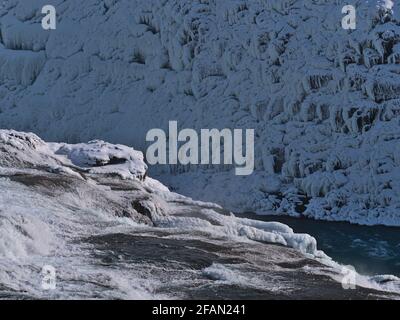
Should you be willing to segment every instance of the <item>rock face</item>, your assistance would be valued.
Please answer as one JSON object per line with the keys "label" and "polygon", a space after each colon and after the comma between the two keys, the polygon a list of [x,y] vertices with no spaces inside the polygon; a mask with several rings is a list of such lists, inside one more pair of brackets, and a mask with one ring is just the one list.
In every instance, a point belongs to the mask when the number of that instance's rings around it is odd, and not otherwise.
{"label": "rock face", "polygon": [[49,140],[76,142],[100,139],[127,144],[144,151],[146,131],[153,128],[167,128],[169,120],[177,120],[182,128],[254,128],[256,132],[256,172],[249,178],[237,178],[227,167],[195,168],[171,166],[163,176],[164,168],[154,168],[159,177],[180,191],[199,199],[219,202],[233,210],[249,210],[261,213],[271,211],[334,220],[344,220],[358,223],[400,225],[400,168],[399,125],[400,103],[400,35],[399,4],[392,1],[363,1],[357,4],[357,29],[351,32],[341,29],[341,9],[348,1],[274,0],[234,1],[198,0],[142,1],[120,0],[54,1],[58,15],[57,30],[42,31],[40,10],[45,1],[8,0],[0,9],[0,127],[34,131]]}

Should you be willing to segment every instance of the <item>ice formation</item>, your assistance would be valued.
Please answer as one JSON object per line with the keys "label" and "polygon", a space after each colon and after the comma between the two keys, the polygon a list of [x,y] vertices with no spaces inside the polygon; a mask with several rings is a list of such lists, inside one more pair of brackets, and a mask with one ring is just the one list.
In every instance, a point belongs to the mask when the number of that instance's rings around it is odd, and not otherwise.
{"label": "ice formation", "polygon": [[[153,225],[166,228],[198,228],[214,233],[235,238],[241,238],[270,243],[275,243],[294,248],[311,255],[324,256],[317,249],[316,240],[311,236],[304,234],[295,234],[293,230],[284,224],[273,222],[264,222],[238,218],[233,215],[223,215],[217,212],[223,209],[216,204],[197,202],[171,192],[158,182],[146,176],[145,171],[147,167],[143,160],[142,153],[126,146],[109,144],[101,141],[97,141],[75,145],[46,143],[32,133],[23,133],[14,131],[0,130],[0,168],[1,178],[27,184],[28,186],[37,184],[49,187],[54,183],[56,188],[58,182],[61,187],[68,180],[71,185],[78,183],[88,184],[95,192],[97,188],[99,193],[109,191],[110,195],[102,201],[106,207],[112,207],[111,203],[107,206],[107,198],[110,202],[113,196],[118,198],[113,191],[101,187],[100,181],[104,182],[108,177],[111,181],[114,177],[123,180],[135,180],[137,185],[143,184],[153,195],[132,202],[131,212],[113,212],[117,216],[131,216],[136,223],[144,222]],[[175,214],[174,201],[178,207],[184,203],[188,206],[199,207],[196,216],[183,216]],[[92,199],[87,195],[81,200],[89,204],[96,201],[99,194]],[[1,201],[2,206],[14,206],[6,201]],[[32,175],[32,182],[28,182],[28,175]],[[68,192],[60,198],[68,199]],[[17,219],[10,214],[10,219]],[[133,182],[127,181],[127,186]]]}
{"label": "ice formation", "polygon": [[[1,130],[0,137],[0,298],[5,292],[23,292],[30,297],[77,298],[97,297],[138,299],[147,298],[166,298],[162,295],[153,293],[153,286],[157,286],[157,277],[153,271],[150,277],[144,273],[145,264],[138,264],[137,269],[128,271],[121,265],[114,271],[93,262],[85,249],[84,238],[117,233],[132,233],[138,236],[160,231],[160,227],[176,237],[186,232],[196,239],[195,232],[208,234],[207,241],[218,238],[235,243],[252,241],[274,243],[297,248],[307,254],[323,257],[322,253],[317,251],[315,239],[310,236],[296,234],[287,226],[277,223],[254,223],[231,216],[224,216],[213,210],[222,210],[219,206],[209,203],[200,203],[171,192],[160,183],[143,175],[144,164],[141,153],[127,147],[115,146],[101,142],[73,145],[46,143],[33,134]],[[49,264],[57,268],[59,284],[56,291],[47,292],[40,289],[40,268]],[[124,163],[118,170],[106,161],[116,157],[132,163],[128,166]],[[109,287],[105,292],[99,291],[97,281],[102,283],[100,288]],[[162,236],[158,236],[159,242],[165,241]]]}
{"label": "ice formation", "polygon": [[236,177],[229,166],[151,168],[161,179],[181,192],[198,199],[217,202],[233,210],[300,215],[329,220],[342,220],[365,224],[400,225],[400,123],[400,9],[398,1],[354,1],[357,11],[357,29],[353,31],[341,29],[342,8],[349,1],[311,0],[236,0],[228,1],[206,0],[121,0],[51,1],[57,8],[58,22],[56,31],[43,31],[40,26],[42,0],[8,0],[0,9],[0,127],[34,131],[48,140],[74,143],[96,139],[126,144],[145,151],[145,133],[152,128],[167,128],[169,120],[176,120],[187,128],[254,128],[256,132],[256,172],[248,178]]}
{"label": "ice formation", "polygon": [[[254,289],[286,296],[291,291],[298,296],[291,271],[299,275],[299,286],[315,283],[314,276],[321,276],[325,284],[317,295],[335,297],[335,288],[340,284],[340,267],[317,248],[316,240],[308,234],[298,234],[282,223],[256,221],[237,217],[215,204],[196,201],[169,191],[165,186],[145,175],[146,166],[141,153],[130,148],[98,141],[75,145],[43,142],[36,134],[4,130],[0,130],[0,298],[9,297],[74,299],[79,298],[145,299],[178,297],[182,290],[198,284],[211,285],[214,291],[219,285],[230,284],[244,287],[246,291]],[[383,276],[372,278],[358,276],[357,281],[367,291],[356,291],[361,297],[370,294],[387,295],[382,291],[399,292],[399,281],[396,277]],[[48,264],[57,270],[57,286],[55,291],[42,291],[40,269]],[[99,243],[110,245],[116,241],[115,246],[102,252]],[[350,297],[357,293],[351,292]]]}

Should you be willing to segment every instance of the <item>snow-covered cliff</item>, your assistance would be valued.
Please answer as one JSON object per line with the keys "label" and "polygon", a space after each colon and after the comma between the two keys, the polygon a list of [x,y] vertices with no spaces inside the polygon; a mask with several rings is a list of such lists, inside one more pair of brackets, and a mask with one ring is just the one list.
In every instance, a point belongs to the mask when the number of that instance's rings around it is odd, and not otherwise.
{"label": "snow-covered cliff", "polygon": [[[49,140],[76,142],[98,139],[127,144],[144,151],[146,131],[153,128],[167,128],[169,120],[178,120],[180,128],[254,128],[256,132],[256,172],[250,177],[237,177],[226,167],[201,168],[185,167],[155,168],[159,177],[181,192],[198,199],[218,202],[233,210],[302,214],[323,219],[342,220],[368,224],[382,223],[400,226],[400,65],[400,3],[394,1],[270,0],[147,0],[67,0],[7,0],[0,8],[0,127],[34,131]],[[58,15],[57,30],[45,31],[41,28],[41,7],[46,4],[55,5]],[[353,4],[357,10],[357,30],[342,30],[342,6]]]}

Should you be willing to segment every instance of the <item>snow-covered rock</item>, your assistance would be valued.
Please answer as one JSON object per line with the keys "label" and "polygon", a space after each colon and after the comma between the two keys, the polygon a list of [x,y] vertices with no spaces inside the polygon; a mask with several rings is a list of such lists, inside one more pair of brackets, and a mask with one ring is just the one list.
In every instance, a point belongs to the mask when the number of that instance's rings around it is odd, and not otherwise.
{"label": "snow-covered rock", "polygon": [[116,1],[85,0],[53,1],[58,13],[57,30],[47,31],[40,29],[41,7],[49,1],[8,0],[0,9],[0,127],[32,131],[51,141],[65,141],[72,143],[100,139],[132,146],[142,151],[146,149],[145,134],[152,128],[168,128],[168,120],[177,120],[181,128],[254,128],[256,132],[256,171],[250,178],[236,177],[230,167],[216,166],[210,168],[182,167],[178,166],[150,168],[161,179],[179,191],[197,199],[217,202],[233,210],[266,213],[271,211],[295,215],[304,214],[314,218],[351,221],[356,223],[400,225],[399,145],[400,85],[399,53],[400,37],[399,4],[392,0],[357,1],[357,29],[352,32],[341,28],[342,8],[349,1],[215,0],[122,0]]}
{"label": "snow-covered rock", "polygon": [[84,172],[96,174],[114,174],[119,176],[124,179],[131,179],[136,178],[141,180],[145,178],[147,166],[144,162],[142,153],[131,148],[121,145],[114,145],[101,141],[92,141],[86,144],[79,144],[73,145],[62,143],[45,143],[38,137],[31,133],[24,133],[6,130],[0,130],[0,143],[3,147],[0,151],[0,165],[13,168],[26,167],[34,168],[39,167],[48,167],[48,170],[64,170],[79,169],[80,172]]}
{"label": "snow-covered rock", "polygon": [[[322,252],[317,250],[316,240],[311,235],[295,233],[290,227],[280,223],[256,221],[237,217],[215,204],[201,202],[170,192],[164,185],[144,175],[145,167],[141,153],[128,147],[97,141],[85,144],[46,143],[34,134],[0,129],[0,298],[45,298],[68,299],[87,298],[150,299],[200,297],[204,286],[213,287],[207,297],[220,290],[222,296],[229,296],[224,284],[238,285],[231,297],[237,297],[239,289],[245,291],[248,298],[255,294],[264,297],[281,295],[285,297],[298,296],[298,288],[309,287],[306,291],[302,290],[304,296],[337,298],[340,279],[340,267]],[[365,298],[374,295],[389,297],[398,290],[396,277],[382,277],[370,280],[366,277],[359,276],[360,285],[370,289],[360,288],[345,295],[349,298]],[[56,287],[51,291],[44,290],[42,268],[52,268],[56,274]],[[315,276],[325,283],[316,289]],[[249,267],[252,280],[249,282]]]}
{"label": "snow-covered rock", "polygon": [[[317,250],[316,240],[308,235],[297,235],[288,226],[278,223],[258,222],[217,213],[223,209],[215,204],[198,202],[171,192],[155,180],[146,177],[145,171],[147,167],[141,153],[125,146],[110,144],[100,141],[71,145],[59,143],[46,143],[34,134],[4,130],[0,130],[0,172],[2,178],[35,188],[39,186],[41,191],[45,190],[53,196],[57,194],[61,202],[76,197],[75,202],[81,201],[80,207],[89,207],[93,204],[97,208],[101,205],[102,210],[112,213],[110,218],[120,216],[130,217],[137,223],[146,223],[166,228],[180,228],[199,229],[229,237],[248,239],[270,243],[275,243],[295,248],[305,253],[318,256],[323,254]],[[187,217],[179,213],[180,204],[197,211]],[[3,199],[1,203],[12,208],[13,204]],[[69,193],[78,192],[77,197]]]}

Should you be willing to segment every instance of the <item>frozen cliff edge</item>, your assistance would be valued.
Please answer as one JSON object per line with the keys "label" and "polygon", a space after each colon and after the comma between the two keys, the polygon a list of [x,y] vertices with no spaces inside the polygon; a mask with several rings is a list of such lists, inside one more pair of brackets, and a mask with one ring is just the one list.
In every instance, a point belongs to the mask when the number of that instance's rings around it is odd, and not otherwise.
{"label": "frozen cliff edge", "polygon": [[[68,181],[72,189],[75,184],[87,184],[91,188],[104,194],[103,205],[113,209],[112,202],[120,205],[120,211],[117,205],[113,216],[120,216],[130,217],[137,223],[144,222],[158,227],[169,228],[197,228],[236,238],[241,238],[269,243],[274,243],[295,248],[305,253],[317,256],[324,255],[317,250],[316,240],[311,236],[304,234],[295,234],[291,228],[281,223],[261,222],[238,218],[231,214],[223,215],[217,212],[223,210],[220,206],[209,203],[197,202],[174,193],[169,192],[162,184],[146,176],[147,166],[144,162],[142,153],[126,146],[109,144],[103,141],[94,141],[84,144],[46,143],[34,134],[5,130],[0,130],[0,171],[2,181],[9,180],[32,185],[38,184],[45,188],[57,183],[58,177],[61,186]],[[123,208],[123,201],[118,201],[120,196],[116,190],[102,190],[102,184],[111,179],[121,180],[127,187],[133,180],[149,193],[147,200],[133,200],[130,206]],[[174,207],[169,202],[180,203],[189,207],[193,205],[193,211],[197,207],[202,209],[187,216],[183,214],[177,215]],[[80,200],[90,205],[96,198],[92,199],[86,194]],[[3,201],[3,207],[10,204]],[[65,195],[57,195],[62,199]],[[45,186],[48,180],[49,186]],[[107,198],[110,203],[106,204]]]}
{"label": "frozen cliff edge", "polygon": [[[49,32],[41,29],[41,6],[48,3],[41,0],[8,0],[0,9],[0,127],[34,132],[51,141],[79,142],[100,139],[132,146],[145,151],[145,134],[152,128],[167,128],[169,120],[176,120],[185,128],[254,128],[256,133],[256,172],[250,178],[239,180],[225,167],[202,168],[184,167],[156,168],[157,177],[180,192],[200,200],[216,202],[230,209],[262,213],[273,212],[331,220],[341,220],[364,224],[400,225],[400,151],[399,147],[400,83],[400,11],[398,1],[357,1],[357,29],[351,32],[341,29],[342,8],[349,1],[279,0],[230,1],[200,0],[120,0],[54,1],[58,17],[57,30]],[[187,181],[196,181],[189,189]]]}
{"label": "frozen cliff edge", "polygon": [[[271,272],[271,277],[280,263],[304,264],[304,269],[301,273],[305,280],[310,273],[339,280],[338,266],[321,252],[317,250],[316,240],[307,234],[295,234],[292,229],[281,223],[270,223],[238,218],[214,204],[195,201],[171,192],[160,183],[146,176],[147,167],[140,152],[121,145],[114,145],[101,141],[94,141],[84,144],[46,143],[34,134],[5,130],[0,131],[0,297],[8,296],[3,291],[16,295],[21,291],[28,297],[42,297],[47,294],[57,298],[86,297],[95,296],[125,298],[164,298],[172,294],[159,294],[156,288],[164,281],[166,269],[164,259],[151,268],[162,268],[160,276],[153,269],[150,279],[142,263],[135,260],[129,265],[122,257],[139,245],[135,237],[146,240],[143,249],[135,254],[136,260],[154,245],[154,241],[159,241],[162,248],[168,248],[175,239],[178,243],[191,241],[193,247],[201,240],[218,258],[219,250],[225,250],[234,257],[225,260],[239,259],[234,255],[242,246],[249,254],[244,265],[249,266],[261,259],[263,267],[272,263],[262,274]],[[202,281],[218,281],[219,285],[243,280],[241,285],[260,286],[262,281],[246,281],[247,277],[240,268],[244,264],[220,264],[218,260],[213,264],[206,265],[199,272]],[[107,262],[93,263],[92,250],[96,256],[100,249],[87,250],[88,244],[82,244],[84,238],[91,244],[110,245],[114,235],[122,234],[113,250],[121,250],[121,254],[117,255],[118,269],[107,268]],[[40,288],[40,269],[45,265],[53,265],[58,271],[59,288],[52,293],[44,293]],[[385,288],[360,275],[359,279],[360,285],[380,290],[397,290],[397,279],[384,277]],[[179,259],[179,250],[193,250],[195,254],[202,251],[182,245],[181,249],[174,249],[175,259]],[[97,282],[107,288],[104,292],[99,289]],[[195,272],[190,268],[188,277]],[[271,243],[282,247],[269,247]],[[124,238],[131,239],[125,245]],[[222,245],[216,252],[217,244]],[[287,246],[297,250],[290,251]]]}

